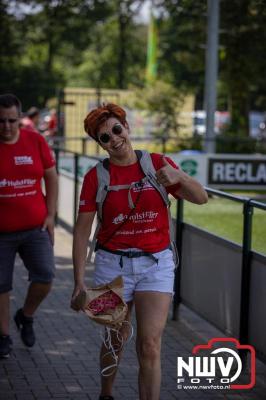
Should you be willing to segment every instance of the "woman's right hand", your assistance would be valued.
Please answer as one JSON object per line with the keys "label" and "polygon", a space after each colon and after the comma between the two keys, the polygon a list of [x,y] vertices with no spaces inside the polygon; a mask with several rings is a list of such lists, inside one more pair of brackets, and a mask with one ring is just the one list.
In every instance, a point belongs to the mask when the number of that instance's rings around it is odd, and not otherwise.
{"label": "woman's right hand", "polygon": [[86,285],[83,283],[78,283],[80,284],[75,284],[75,286],[72,294],[71,303],[70,307],[76,311],[80,311],[82,308],[80,295],[86,291]]}

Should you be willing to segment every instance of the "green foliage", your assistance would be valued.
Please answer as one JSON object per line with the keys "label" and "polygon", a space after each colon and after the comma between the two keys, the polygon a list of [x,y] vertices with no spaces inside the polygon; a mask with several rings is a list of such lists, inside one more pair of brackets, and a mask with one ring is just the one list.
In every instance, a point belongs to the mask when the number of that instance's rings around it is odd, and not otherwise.
{"label": "green foliage", "polygon": [[184,91],[175,89],[172,85],[162,81],[157,81],[156,83],[145,88],[136,90],[135,100],[134,98],[132,106],[133,105],[137,108],[150,111],[151,116],[156,117],[157,125],[152,134],[156,137],[162,137],[166,139],[170,136],[177,135],[179,127],[178,118],[178,114],[183,103],[184,99]]}
{"label": "green foliage", "polygon": [[200,96],[203,90],[204,76],[205,50],[206,34],[206,2],[191,0],[182,0],[177,2],[173,0],[168,0],[164,1],[158,1],[157,4],[160,5],[162,10],[160,28],[160,42],[161,56],[159,62],[159,73],[162,77],[166,75],[168,79],[175,87],[184,86],[189,90]]}
{"label": "green foliage", "polygon": [[[145,80],[147,34],[147,26],[139,22],[137,16],[143,1],[139,0],[59,0],[55,1],[39,0],[15,1],[0,0],[0,92],[12,91],[20,95],[26,109],[33,104],[43,106],[50,96],[55,96],[57,89],[66,85],[71,86],[117,88],[143,87]],[[160,119],[157,134],[178,131],[178,113],[184,92],[196,95],[196,109],[202,109],[205,66],[205,52],[207,17],[207,1],[197,0],[153,0],[159,30],[158,69],[158,84],[148,89],[145,98],[149,111],[159,111]],[[248,112],[252,109],[266,110],[265,54],[266,50],[266,9],[264,0],[221,0],[218,99],[219,109],[229,109],[231,113],[231,124],[229,131],[244,137],[248,132]],[[167,89],[162,87],[162,83],[168,85]],[[171,94],[170,85],[175,88]]]}
{"label": "green foliage", "polygon": [[131,83],[139,85],[143,82],[145,65],[146,27],[140,25],[140,29],[135,29],[138,25],[134,18],[143,2],[138,0],[61,0],[54,2],[43,0],[7,2],[0,0],[0,39],[1,43],[0,50],[3,62],[0,68],[0,92],[12,91],[22,96],[22,100],[26,108],[32,104],[43,106],[47,99],[47,95],[54,95],[57,88],[68,85],[115,88],[126,87]]}
{"label": "green foliage", "polygon": [[216,153],[229,153],[250,154],[257,153],[266,154],[266,147],[265,142],[256,139],[252,137],[248,137],[236,135],[235,131],[228,129],[222,134],[217,136],[216,141]]}
{"label": "green foliage", "polygon": [[93,33],[94,41],[83,51],[79,65],[75,69],[71,66],[67,70],[67,75],[68,85],[73,86],[82,86],[106,88],[118,88],[122,86],[128,87],[131,84],[140,86],[144,80],[144,74],[146,37],[146,27],[140,26],[138,30],[133,27],[128,27],[127,38],[127,45],[126,54],[123,60],[123,65],[124,73],[121,84],[121,72],[119,67],[121,63],[120,56],[119,23],[115,15],[110,17],[103,23],[99,23],[93,27]]}
{"label": "green foliage", "polygon": [[[5,46],[1,47],[3,54],[2,60],[7,60],[0,67],[0,88],[1,92],[11,91],[16,93],[21,97],[24,107],[27,108],[32,105],[44,106],[48,98],[55,95],[57,88],[65,85],[67,76],[65,72],[70,64],[73,68],[80,60],[80,52],[95,40],[90,34],[98,21],[104,21],[112,11],[108,1],[100,0],[88,1],[68,0],[52,2],[44,0],[28,1],[0,2],[1,14],[0,37],[5,39]],[[15,2],[16,12],[13,11]]]}
{"label": "green foliage", "polygon": [[[266,15],[265,0],[225,0],[220,2],[219,69],[218,101],[219,109],[228,109],[231,114],[231,131],[236,132],[241,136],[248,136],[248,114],[250,110],[258,109],[265,110],[266,106],[265,56],[266,48]],[[161,46],[161,67],[169,80],[177,87],[181,84],[192,89],[196,95],[196,109],[202,109],[203,105],[204,70],[207,21],[206,14],[207,1],[193,0],[155,0],[156,5],[160,8],[162,17],[160,38]]]}
{"label": "green foliage", "polygon": [[[266,86],[264,77],[265,65],[266,36],[265,27],[266,17],[265,2],[258,0],[235,0],[221,2],[221,26],[222,28],[220,38],[221,43],[224,48],[224,58],[221,62],[221,78],[226,84],[228,95],[228,104],[231,115],[231,131],[238,132],[238,135],[248,136],[249,128],[248,112],[252,109],[257,108],[258,104],[254,95],[257,91],[261,93],[260,102],[266,106]],[[264,103],[262,99],[264,96]]]}

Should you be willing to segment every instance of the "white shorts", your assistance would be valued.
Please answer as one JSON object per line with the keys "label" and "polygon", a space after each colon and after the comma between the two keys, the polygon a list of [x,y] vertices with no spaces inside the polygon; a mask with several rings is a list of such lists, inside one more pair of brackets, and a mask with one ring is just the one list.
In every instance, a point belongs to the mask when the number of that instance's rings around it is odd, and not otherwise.
{"label": "white shorts", "polygon": [[[114,279],[117,276],[122,275],[124,283],[124,300],[127,302],[132,301],[135,291],[153,291],[173,294],[174,279],[175,265],[173,259],[173,254],[171,250],[167,249],[153,254],[154,258],[149,256],[144,256],[133,258],[129,258],[126,256],[117,255],[101,249],[98,249],[95,258],[94,285],[96,286],[107,283]],[[138,249],[126,249],[131,250],[139,251]]]}

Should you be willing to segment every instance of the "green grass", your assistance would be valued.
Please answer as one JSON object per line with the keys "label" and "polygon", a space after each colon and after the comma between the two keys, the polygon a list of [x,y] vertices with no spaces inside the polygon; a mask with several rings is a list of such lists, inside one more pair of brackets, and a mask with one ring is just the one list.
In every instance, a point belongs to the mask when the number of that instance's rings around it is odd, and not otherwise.
{"label": "green grass", "polygon": [[[211,198],[207,204],[199,206],[185,201],[184,212],[184,222],[191,224],[229,240],[242,245],[243,225],[243,205],[226,199],[218,198]],[[258,209],[254,209],[252,228],[252,250],[266,255],[266,211]],[[172,202],[173,211],[173,215],[176,215],[175,209],[176,207],[175,202]]]}

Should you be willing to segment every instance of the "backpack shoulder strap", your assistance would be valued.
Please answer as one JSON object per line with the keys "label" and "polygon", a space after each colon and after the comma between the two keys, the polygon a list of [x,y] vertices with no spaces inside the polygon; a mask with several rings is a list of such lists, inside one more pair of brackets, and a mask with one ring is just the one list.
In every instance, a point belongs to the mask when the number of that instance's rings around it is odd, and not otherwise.
{"label": "backpack shoulder strap", "polygon": [[109,159],[105,159],[96,164],[96,170],[98,183],[98,187],[96,196],[96,200],[98,212],[98,216],[101,221],[102,219],[102,210],[104,201],[107,195],[109,185],[110,185],[109,163]]}
{"label": "backpack shoulder strap", "polygon": [[155,175],[156,171],[154,167],[150,153],[146,151],[137,151],[142,153],[141,156],[137,154],[142,169],[147,179],[160,194],[167,208],[169,225],[169,230],[171,246],[173,253],[174,261],[177,267],[178,263],[178,255],[176,246],[175,242],[175,238],[174,225],[172,220],[171,213],[170,209],[171,203],[168,197],[168,194],[164,186],[158,183]]}
{"label": "backpack shoulder strap", "polygon": [[160,194],[167,207],[170,203],[167,192],[163,185],[159,184],[157,180],[155,175],[156,171],[152,161],[152,158],[149,152],[145,151],[137,151],[141,153],[141,155],[140,159],[138,154],[137,154],[142,170],[147,178],[148,180],[152,185]]}
{"label": "backpack shoulder strap", "polygon": [[90,246],[87,258],[87,263],[91,262],[92,255],[96,246],[97,236],[101,226],[102,216],[102,210],[104,201],[107,195],[109,185],[110,181],[109,166],[109,159],[107,158],[102,161],[99,161],[96,165],[96,170],[98,185],[96,196],[97,212],[97,225]]}

